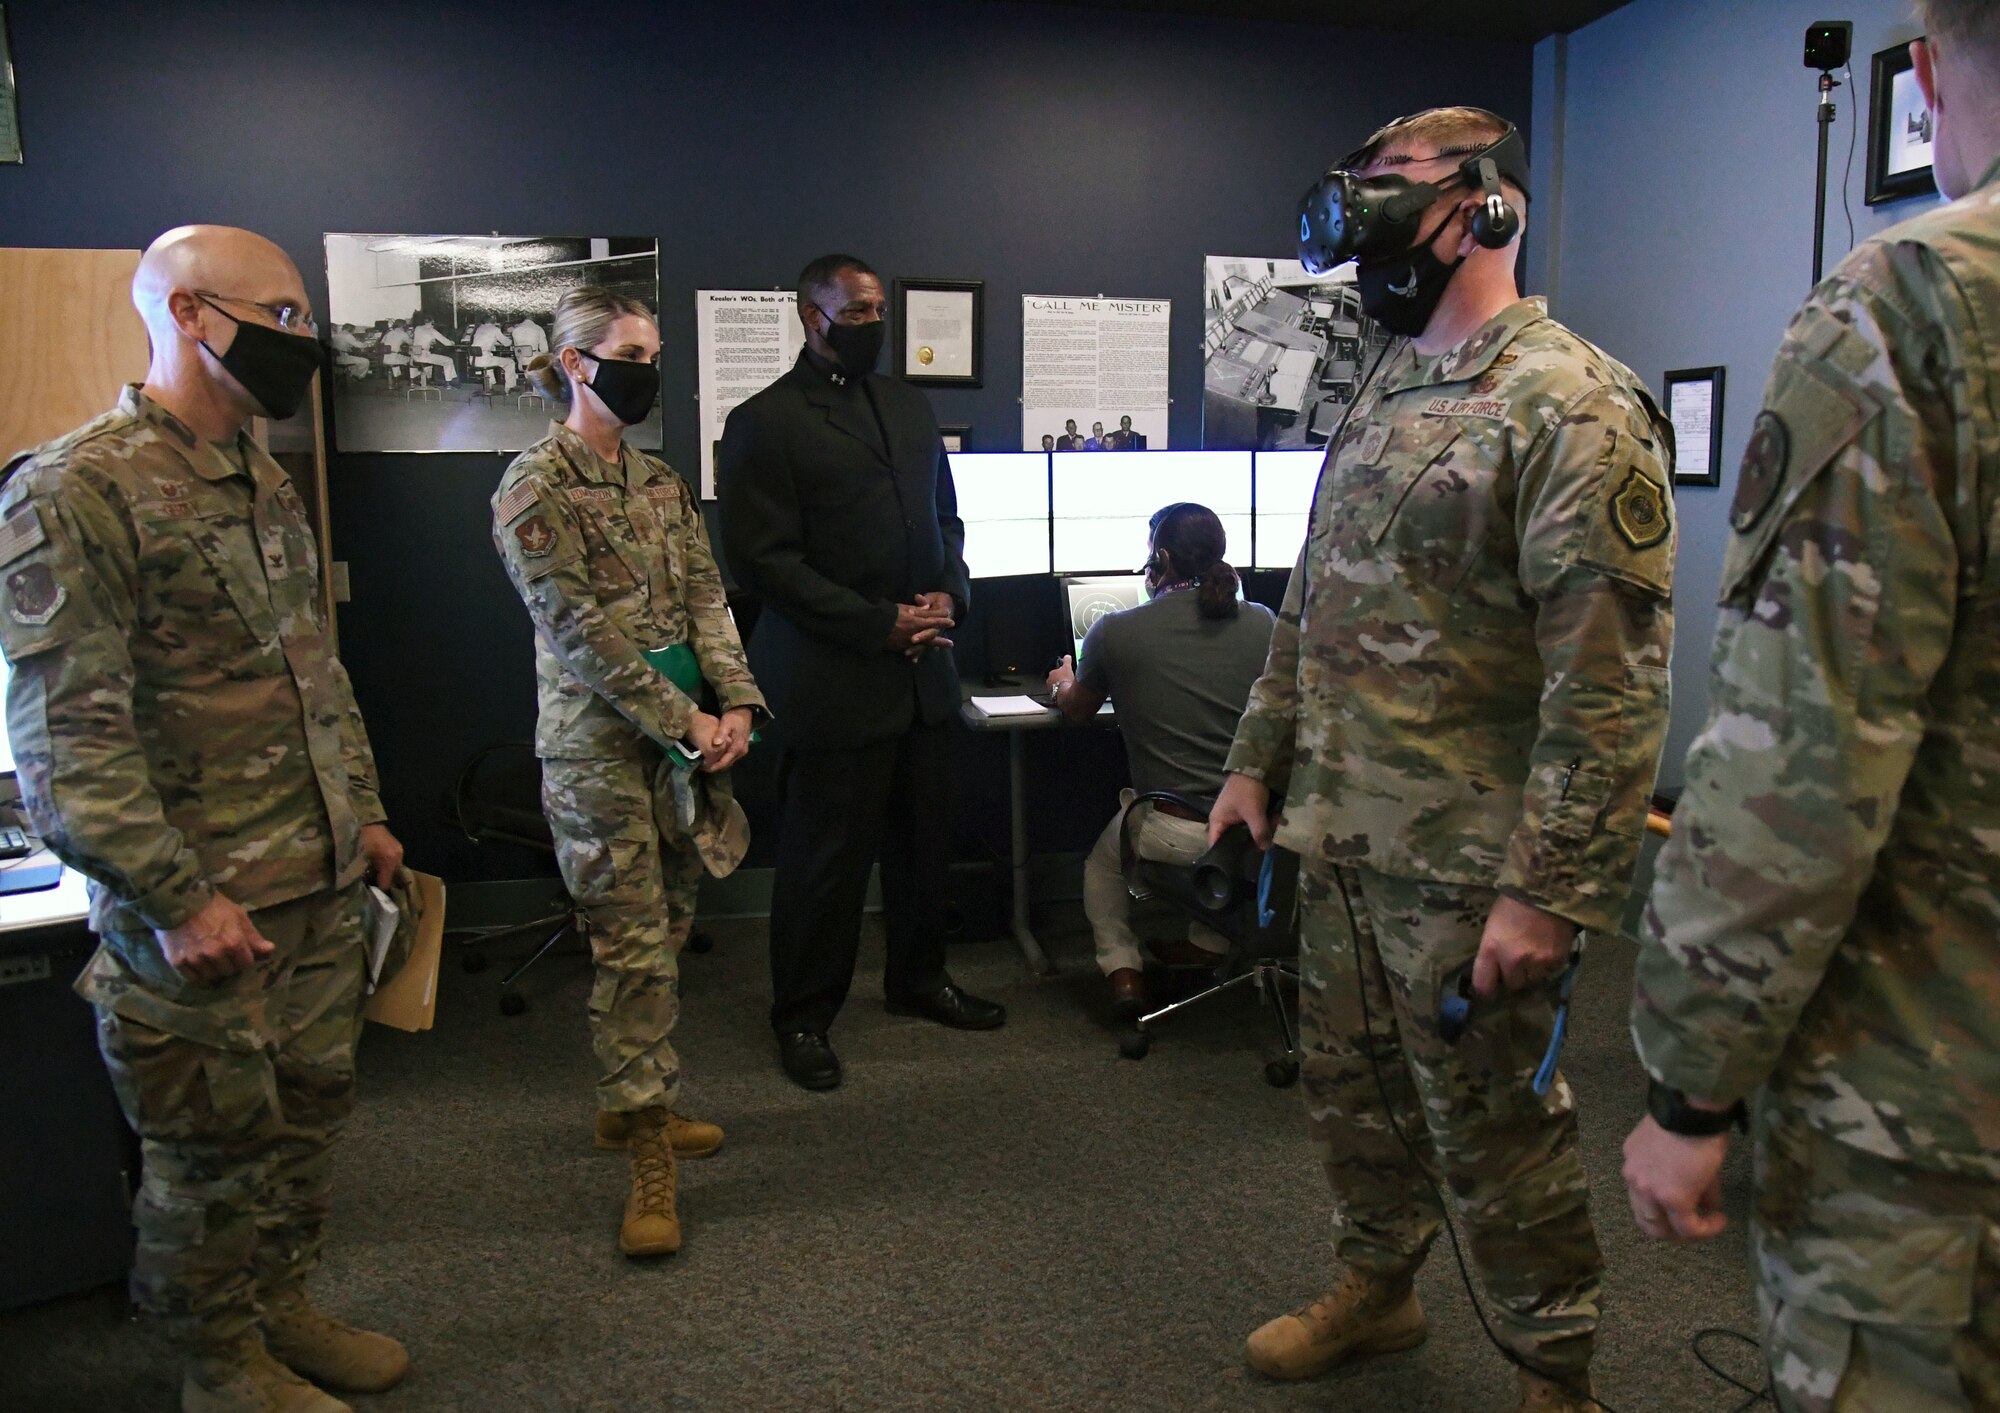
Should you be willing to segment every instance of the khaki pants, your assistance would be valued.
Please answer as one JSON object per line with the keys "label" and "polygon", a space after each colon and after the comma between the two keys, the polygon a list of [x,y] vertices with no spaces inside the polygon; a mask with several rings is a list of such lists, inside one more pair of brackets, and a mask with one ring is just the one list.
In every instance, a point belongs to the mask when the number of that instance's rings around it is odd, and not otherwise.
{"label": "khaki pants", "polygon": [[1333,1192],[1335,1253],[1352,1267],[1394,1280],[1415,1272],[1441,1229],[1444,1213],[1396,1129],[1449,1190],[1495,1315],[1495,1333],[1524,1363],[1563,1379],[1587,1369],[1599,1314],[1602,1262],[1589,1214],[1572,1091],[1559,1074],[1545,1099],[1530,1087],[1552,1033],[1557,996],[1554,984],[1474,1003],[1468,1027],[1454,1047],[1437,1032],[1441,982],[1476,954],[1495,890],[1398,878],[1307,860],[1299,875],[1302,1079],[1310,1130]]}
{"label": "khaki pants", "polygon": [[1777,1405],[1787,1413],[1992,1413],[2000,1409],[2000,1186],[1989,1180],[1925,1170],[1863,1152],[1810,1126],[1779,1097],[1766,1097],[1758,1112],[1756,1206],[1752,1227],[1768,1365]]}
{"label": "khaki pants", "polygon": [[[1121,806],[1086,859],[1084,869],[1084,906],[1094,934],[1098,967],[1107,976],[1120,969],[1142,969],[1143,957],[1129,920],[1132,900],[1121,866],[1121,832],[1127,811],[1136,808],[1142,816],[1133,829],[1134,854],[1149,861],[1187,865],[1207,850],[1206,824],[1161,813],[1148,803],[1132,806],[1133,790],[1121,791]],[[1187,935],[1189,942],[1207,952],[1225,954],[1229,943],[1222,934],[1198,922],[1189,922]]]}
{"label": "khaki pants", "polygon": [[250,971],[214,985],[185,980],[167,966],[151,931],[108,932],[81,985],[97,1007],[99,1045],[119,1101],[142,1143],[144,1177],[132,1211],[138,1240],[131,1280],[134,1303],[163,1317],[176,1344],[193,1352],[222,1347],[257,1324],[259,1304],[303,1279],[317,1263],[330,1199],[330,1148],[351,1111],[365,972],[364,884],[356,884],[251,913],[256,929],[276,950]]}
{"label": "khaki pants", "polygon": [[667,847],[655,824],[653,780],[659,757],[656,749],[643,759],[547,759],[542,762],[544,812],[553,833],[559,868],[569,893],[586,918],[596,971],[588,1006],[590,1027],[601,1073],[597,1089],[600,1109],[617,1113],[676,1103],[682,1071],[670,1037],[679,1012],[678,957],[691,932],[702,865],[695,849]]}

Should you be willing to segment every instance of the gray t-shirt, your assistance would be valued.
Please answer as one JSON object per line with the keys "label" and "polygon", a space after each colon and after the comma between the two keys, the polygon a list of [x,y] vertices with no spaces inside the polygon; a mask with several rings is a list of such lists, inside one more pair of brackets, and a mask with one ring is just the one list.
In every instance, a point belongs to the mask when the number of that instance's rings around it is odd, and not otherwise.
{"label": "gray t-shirt", "polygon": [[1233,618],[1213,620],[1200,617],[1197,591],[1178,589],[1132,609],[1101,617],[1085,635],[1077,679],[1087,689],[1107,693],[1114,702],[1136,791],[1174,790],[1209,807],[1221,787],[1225,763],[1252,685],[1264,669],[1275,619],[1268,608],[1244,601]]}

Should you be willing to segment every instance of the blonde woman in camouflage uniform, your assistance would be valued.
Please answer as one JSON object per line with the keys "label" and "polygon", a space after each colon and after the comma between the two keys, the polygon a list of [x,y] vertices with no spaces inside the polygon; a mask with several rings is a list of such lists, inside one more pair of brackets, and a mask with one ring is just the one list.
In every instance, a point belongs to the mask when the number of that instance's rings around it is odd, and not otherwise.
{"label": "blonde woman in camouflage uniform", "polygon": [[[592,286],[563,295],[555,310],[552,352],[530,360],[525,371],[549,396],[570,404],[568,418],[511,464],[493,498],[495,545],[535,625],[543,799],[564,881],[587,920],[597,970],[588,1012],[600,1066],[598,1146],[629,1147],[632,1183],[619,1238],[628,1256],[670,1255],[682,1242],[676,1206],[676,1156],[708,1156],[722,1144],[722,1130],[675,1113],[681,1070],[669,1037],[678,1015],[677,957],[690,931],[703,857],[687,837],[663,838],[654,803],[668,793],[677,744],[698,755],[702,772],[726,771],[748,748],[753,715],[765,710],[725,604],[721,581],[694,498],[671,468],[623,443],[623,427],[644,420],[658,395],[659,333],[645,306]],[[644,656],[679,643],[690,647],[723,712],[712,716]]]}

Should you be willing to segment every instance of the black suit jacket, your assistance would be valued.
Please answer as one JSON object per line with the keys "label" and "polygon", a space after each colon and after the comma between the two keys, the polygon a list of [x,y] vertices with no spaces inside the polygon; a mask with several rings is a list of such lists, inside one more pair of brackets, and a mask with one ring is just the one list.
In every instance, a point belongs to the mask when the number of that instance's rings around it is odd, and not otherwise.
{"label": "black suit jacket", "polygon": [[787,744],[803,749],[843,749],[889,740],[920,722],[934,725],[959,710],[959,682],[949,650],[932,650],[913,663],[888,646],[897,606],[933,590],[952,594],[962,618],[970,593],[953,482],[934,414],[922,393],[882,374],[838,385],[804,353],[791,371],[732,411],[726,420],[716,471],[723,542],[730,570],[740,585],[763,604],[749,647],[749,662]]}

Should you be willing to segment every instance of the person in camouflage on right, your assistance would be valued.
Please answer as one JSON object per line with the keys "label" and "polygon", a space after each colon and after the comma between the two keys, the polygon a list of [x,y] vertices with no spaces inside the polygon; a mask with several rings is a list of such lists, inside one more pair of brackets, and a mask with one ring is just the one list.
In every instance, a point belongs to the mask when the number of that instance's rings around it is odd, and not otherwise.
{"label": "person in camouflage on right", "polygon": [[[1635,375],[1520,296],[1514,274],[1519,232],[1499,246],[1480,245],[1469,228],[1482,201],[1452,175],[1510,131],[1493,113],[1461,108],[1424,112],[1377,132],[1350,168],[1442,185],[1406,250],[1361,262],[1357,279],[1369,314],[1410,339],[1390,346],[1329,449],[1308,535],[1226,767],[1230,773],[1210,818],[1211,840],[1238,821],[1268,846],[1274,800],[1284,803],[1275,841],[1299,853],[1302,1077],[1311,1129],[1335,1197],[1340,1280],[1330,1292],[1250,1335],[1248,1362],[1272,1378],[1310,1378],[1348,1360],[1410,1348],[1426,1336],[1413,1280],[1444,1220],[1426,1170],[1452,1189],[1506,1349],[1519,1367],[1522,1410],[1586,1410],[1602,1273],[1569,1086],[1558,1074],[1544,1097],[1532,1087],[1556,1023],[1558,982],[1580,930],[1615,930],[1625,903],[1665,729],[1674,541],[1668,482],[1671,434]],[[1479,997],[1456,1045],[1439,1029],[1440,991],[1468,963]],[[1511,201],[1525,202],[1526,171],[1502,172]]]}
{"label": "person in camouflage on right", "polygon": [[1935,176],[1949,203],[1863,242],[1806,301],[1783,340],[1740,470],[1713,651],[1710,718],[1688,753],[1685,788],[1647,909],[1633,1011],[1634,1038],[1652,1083],[1647,1116],[1627,1139],[1625,1174],[1636,1222],[1650,1237],[1702,1241],[1722,1230],[1720,1176],[1731,1117],[1755,1094],[1756,1189],[1752,1233],[1772,1392],[1785,1411],[2000,1409],[2000,542],[2000,397],[1992,341],[2000,327],[2000,5],[1991,0],[1917,0],[1929,37],[1913,45],[1915,72],[1935,121]]}

